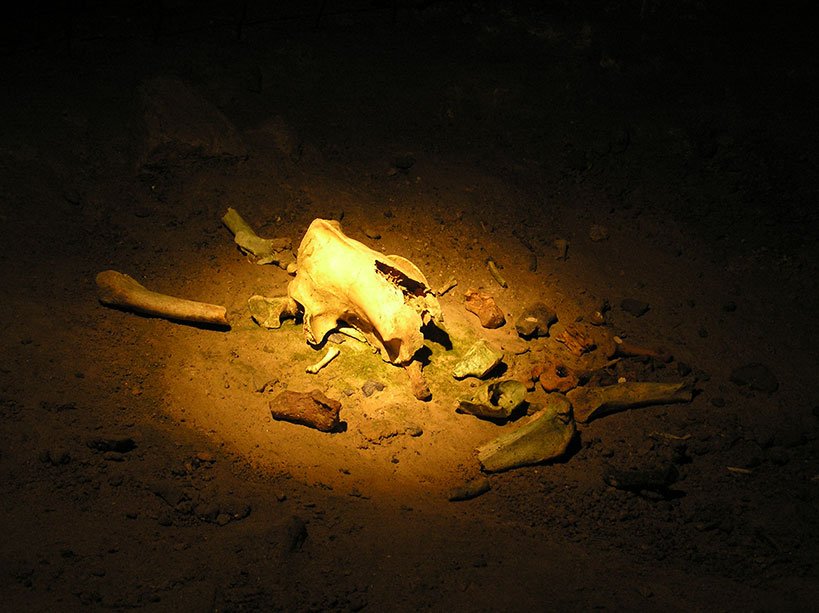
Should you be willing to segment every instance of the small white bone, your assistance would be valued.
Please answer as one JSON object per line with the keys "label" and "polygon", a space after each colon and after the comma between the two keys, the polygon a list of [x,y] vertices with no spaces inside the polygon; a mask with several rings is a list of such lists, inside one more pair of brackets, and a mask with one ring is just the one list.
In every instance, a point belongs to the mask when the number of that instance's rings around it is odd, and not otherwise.
{"label": "small white bone", "polygon": [[316,363],[306,368],[306,372],[310,374],[316,374],[336,357],[340,354],[340,350],[335,347],[329,347],[323,357]]}

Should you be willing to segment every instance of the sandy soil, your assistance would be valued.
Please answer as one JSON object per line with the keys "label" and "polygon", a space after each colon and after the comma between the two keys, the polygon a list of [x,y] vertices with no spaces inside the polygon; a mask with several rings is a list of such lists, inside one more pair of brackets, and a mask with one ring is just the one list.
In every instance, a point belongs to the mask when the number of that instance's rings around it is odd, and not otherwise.
{"label": "sandy soil", "polygon": [[[0,593],[8,610],[144,609],[155,610],[806,610],[817,600],[818,457],[816,184],[815,59],[805,52],[803,27],[781,14],[745,16],[681,4],[613,2],[492,9],[481,3],[439,2],[393,12],[374,3],[335,3],[322,15],[301,5],[249,6],[240,40],[236,36],[237,8],[217,2],[144,13],[142,7],[26,15],[9,24],[2,58],[0,202],[3,321],[0,362]],[[405,373],[351,339],[340,345],[341,356],[315,376],[303,370],[321,356],[294,322],[266,331],[249,318],[248,297],[285,295],[291,276],[277,266],[256,266],[240,253],[220,219],[228,207],[235,207],[264,236],[300,239],[315,218],[340,219],[345,232],[375,249],[408,257],[437,288],[453,275],[459,284],[440,298],[452,348],[428,339],[430,402],[414,399]],[[570,450],[556,461],[487,476],[491,490],[469,501],[450,502],[451,490],[482,476],[474,448],[512,427],[456,413],[457,401],[482,382],[452,378],[452,368],[467,347],[483,337],[505,351],[506,377],[530,383],[530,408],[547,397],[529,373],[551,356],[592,377],[588,385],[625,380],[689,382],[697,390],[691,403],[629,409],[581,424]],[[125,272],[153,290],[226,306],[230,329],[195,326],[108,308],[97,301],[95,274],[108,268]],[[270,418],[269,399],[279,390],[319,390],[342,403],[343,432],[327,433]],[[633,491],[611,486],[610,471],[650,471],[671,464],[679,475],[670,489]],[[525,342],[515,331],[515,319],[536,300],[550,305],[559,316],[548,337]],[[488,331],[463,306],[469,288],[490,292],[507,317],[504,327]],[[605,349],[613,335],[673,353],[672,361],[628,357],[612,363]],[[598,348],[577,357],[556,339],[572,327],[594,339]],[[735,370],[759,363],[776,381],[738,385]],[[649,311],[637,317],[622,308],[624,298],[646,302]],[[485,265],[491,256],[509,285],[501,289]],[[606,304],[605,325],[592,325],[593,313]],[[385,386],[368,397],[361,388],[374,380]],[[569,242],[565,259],[554,244]]]}

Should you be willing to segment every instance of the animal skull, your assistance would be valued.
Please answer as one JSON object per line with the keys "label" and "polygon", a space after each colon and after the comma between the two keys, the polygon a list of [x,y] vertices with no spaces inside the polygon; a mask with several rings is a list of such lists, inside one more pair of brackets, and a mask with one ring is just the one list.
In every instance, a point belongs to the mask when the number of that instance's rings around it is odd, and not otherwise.
{"label": "animal skull", "polygon": [[423,273],[410,260],[394,255],[386,256],[345,235],[337,221],[316,219],[310,225],[299,247],[297,258],[297,274],[288,286],[288,295],[304,309],[304,329],[309,344],[320,344],[328,333],[342,322],[359,330],[373,347],[377,348],[385,360],[395,364],[407,364],[423,345],[422,325],[433,323],[442,324],[443,319],[440,306]]}

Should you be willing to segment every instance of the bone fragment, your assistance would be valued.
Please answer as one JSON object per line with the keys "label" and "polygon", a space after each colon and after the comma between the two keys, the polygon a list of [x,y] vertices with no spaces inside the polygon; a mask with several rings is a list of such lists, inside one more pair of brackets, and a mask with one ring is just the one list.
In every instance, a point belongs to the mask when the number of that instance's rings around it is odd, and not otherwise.
{"label": "bone fragment", "polygon": [[310,374],[316,374],[340,354],[340,350],[335,347],[329,347],[323,357],[316,363],[306,368],[306,372]]}
{"label": "bone fragment", "polygon": [[175,320],[224,326],[229,326],[226,316],[226,309],[222,306],[175,297],[151,291],[126,274],[107,269],[96,276],[99,299],[103,304]]}
{"label": "bone fragment", "polygon": [[432,395],[423,373],[421,362],[414,360],[403,366],[409,378],[413,395],[416,399],[424,401],[431,399]]}
{"label": "bone fragment", "polygon": [[509,418],[516,409],[523,404],[527,390],[525,384],[512,379],[487,384],[481,387],[472,397],[460,399],[456,411],[460,413],[468,413],[480,418],[495,420],[501,420]]}
{"label": "bone fragment", "polygon": [[566,397],[560,394],[549,394],[546,405],[542,410],[528,418],[512,430],[486,443],[477,449],[478,459],[485,472],[496,472],[512,468],[539,463],[557,458],[564,454],[575,434],[575,424],[572,418],[572,408]]}
{"label": "bone fragment", "polygon": [[623,339],[618,336],[613,336],[613,350],[608,357],[649,357],[665,363],[669,362],[673,360],[673,356],[661,348],[653,348],[636,344],[627,340]]}
{"label": "bone fragment", "polygon": [[258,295],[253,295],[248,300],[248,306],[252,319],[259,325],[267,329],[278,329],[281,327],[283,320],[296,317],[299,311],[298,304],[287,296],[271,298]]}
{"label": "bone fragment", "polygon": [[690,384],[685,382],[675,383],[627,382],[614,385],[599,387],[579,387],[569,391],[566,395],[573,405],[575,418],[579,423],[584,423],[596,416],[598,412],[611,412],[624,409],[660,404],[691,402],[693,395],[693,390]]}
{"label": "bone fragment", "polygon": [[444,295],[458,285],[458,281],[454,276],[450,276],[435,292],[436,296],[442,296]]}
{"label": "bone fragment", "polygon": [[487,259],[487,266],[491,274],[497,283],[503,288],[507,288],[508,284],[502,276],[499,271],[496,264],[492,258]]}
{"label": "bone fragment", "polygon": [[222,219],[223,222],[234,235],[234,241],[242,252],[250,256],[251,260],[260,265],[273,263],[285,269],[294,262],[290,251],[292,241],[288,238],[279,238],[269,239],[260,237],[235,209],[229,207]]}

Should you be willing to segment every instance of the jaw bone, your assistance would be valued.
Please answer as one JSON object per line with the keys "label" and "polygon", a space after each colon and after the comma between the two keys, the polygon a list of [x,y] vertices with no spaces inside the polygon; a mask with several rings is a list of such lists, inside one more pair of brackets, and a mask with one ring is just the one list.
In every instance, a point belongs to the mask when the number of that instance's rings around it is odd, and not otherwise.
{"label": "jaw bone", "polygon": [[304,308],[304,328],[309,344],[321,344],[327,334],[342,322],[359,330],[371,345],[380,351],[384,359],[395,364],[406,365],[423,345],[422,325],[433,323],[442,324],[443,319],[439,303],[423,274],[411,261],[399,256],[386,256],[345,235],[337,221],[317,219],[310,224],[298,250],[296,277],[289,284],[288,295]]}

